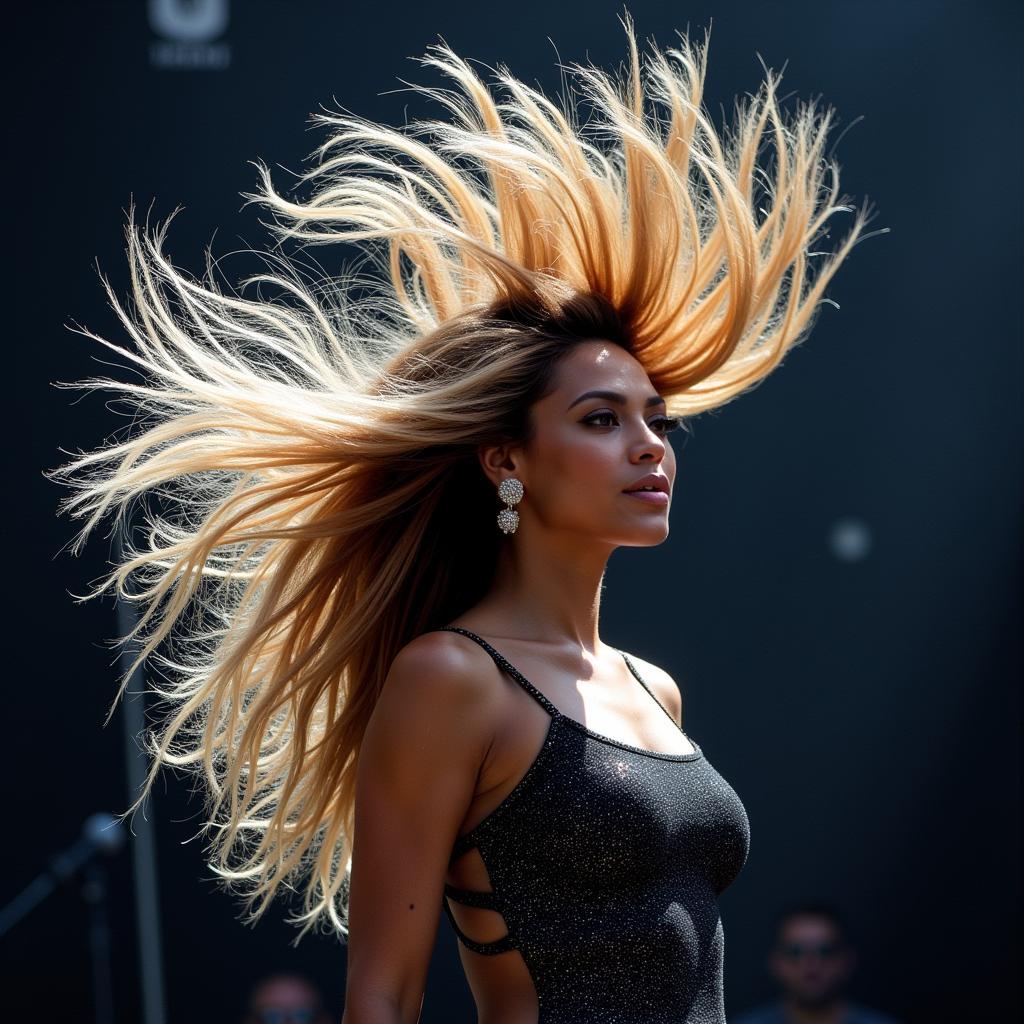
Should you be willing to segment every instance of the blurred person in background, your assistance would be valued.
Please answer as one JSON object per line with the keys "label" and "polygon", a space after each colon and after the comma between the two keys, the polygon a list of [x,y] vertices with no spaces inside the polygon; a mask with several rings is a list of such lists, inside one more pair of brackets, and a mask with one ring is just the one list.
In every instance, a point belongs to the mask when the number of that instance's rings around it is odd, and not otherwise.
{"label": "blurred person in background", "polygon": [[315,984],[301,975],[290,973],[279,973],[266,976],[258,982],[248,996],[244,1024],[331,1024],[335,1019],[325,1010],[323,994]]}
{"label": "blurred person in background", "polygon": [[848,940],[848,932],[841,914],[836,908],[818,902],[790,906],[777,917],[774,942],[767,958],[767,969],[779,988],[780,995],[776,1000],[742,1014],[732,1024],[898,1024],[893,1018],[855,1003],[846,996],[848,983],[857,963],[858,953]]}

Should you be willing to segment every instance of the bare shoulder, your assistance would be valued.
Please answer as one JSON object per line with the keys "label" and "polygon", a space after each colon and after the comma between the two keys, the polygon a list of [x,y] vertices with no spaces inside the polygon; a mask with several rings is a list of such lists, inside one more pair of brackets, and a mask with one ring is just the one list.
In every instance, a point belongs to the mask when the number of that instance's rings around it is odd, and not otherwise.
{"label": "bare shoulder", "polygon": [[394,685],[417,685],[413,681],[419,678],[432,688],[441,687],[450,691],[449,695],[472,699],[486,694],[487,688],[480,685],[480,654],[487,663],[489,658],[475,643],[468,642],[449,631],[438,630],[422,634],[409,641],[396,654],[389,671],[388,682],[398,681]]}
{"label": "bare shoulder", "polygon": [[682,697],[680,689],[673,677],[666,671],[659,666],[636,655],[631,652],[627,652],[644,681],[652,690],[659,700],[668,710],[679,727],[682,728]]}
{"label": "bare shoulder", "polygon": [[487,685],[488,675],[480,669],[491,664],[489,656],[474,644],[469,643],[446,631],[434,631],[417,636],[398,651],[389,669],[380,698],[382,714],[391,717],[399,704],[407,710],[394,716],[397,721],[411,716],[425,723],[444,716],[464,736],[473,736],[485,749],[490,745],[491,733],[497,719],[497,688]]}

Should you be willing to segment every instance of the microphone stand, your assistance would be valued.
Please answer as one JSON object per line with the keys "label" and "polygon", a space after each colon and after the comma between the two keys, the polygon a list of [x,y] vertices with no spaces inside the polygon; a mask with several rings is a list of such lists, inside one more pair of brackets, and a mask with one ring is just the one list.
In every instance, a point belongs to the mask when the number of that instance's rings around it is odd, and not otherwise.
{"label": "microphone stand", "polygon": [[112,856],[123,845],[126,831],[118,820],[106,813],[95,813],[86,820],[80,837],[69,847],[51,858],[46,869],[42,872],[4,908],[0,909],[0,937],[8,932],[61,885],[81,873],[83,877],[81,894],[89,909],[89,927],[88,934],[97,1024],[114,1024],[111,952],[106,876],[106,870],[98,855]]}
{"label": "microphone stand", "polygon": [[112,970],[111,939],[108,915],[108,899],[107,870],[104,864],[97,860],[91,860],[83,870],[84,880],[80,892],[89,910],[89,927],[88,932],[94,997],[96,1024],[114,1024],[113,974]]}

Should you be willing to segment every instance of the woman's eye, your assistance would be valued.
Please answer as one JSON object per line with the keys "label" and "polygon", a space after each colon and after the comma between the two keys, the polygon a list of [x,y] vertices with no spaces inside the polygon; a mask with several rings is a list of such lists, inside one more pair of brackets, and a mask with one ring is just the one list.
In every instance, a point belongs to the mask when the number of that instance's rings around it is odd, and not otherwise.
{"label": "woman's eye", "polygon": [[681,421],[679,417],[659,417],[652,422],[652,427],[657,430],[667,433],[677,429],[681,426]]}
{"label": "woman's eye", "polygon": [[[667,433],[680,427],[682,421],[677,417],[660,416],[651,421],[651,428],[658,432]],[[614,425],[616,419],[615,414],[609,411],[601,411],[593,414],[582,421],[588,425],[603,426],[609,426]],[[611,423],[597,422],[601,420],[611,420]]]}

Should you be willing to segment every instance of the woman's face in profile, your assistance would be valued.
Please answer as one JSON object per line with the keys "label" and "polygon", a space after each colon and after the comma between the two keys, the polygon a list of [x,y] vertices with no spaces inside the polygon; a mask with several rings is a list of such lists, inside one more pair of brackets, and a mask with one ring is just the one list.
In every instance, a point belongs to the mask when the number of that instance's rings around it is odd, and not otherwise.
{"label": "woman's face in profile", "polygon": [[[530,408],[536,429],[532,443],[519,454],[517,474],[526,488],[519,514],[537,519],[546,530],[565,531],[569,542],[588,538],[616,546],[646,546],[660,543],[668,536],[670,495],[675,480],[676,458],[667,434],[673,423],[641,364],[620,346],[607,342],[587,340],[561,359],[555,371],[555,389]],[[639,497],[624,493],[649,474],[659,477],[669,492]]]}

